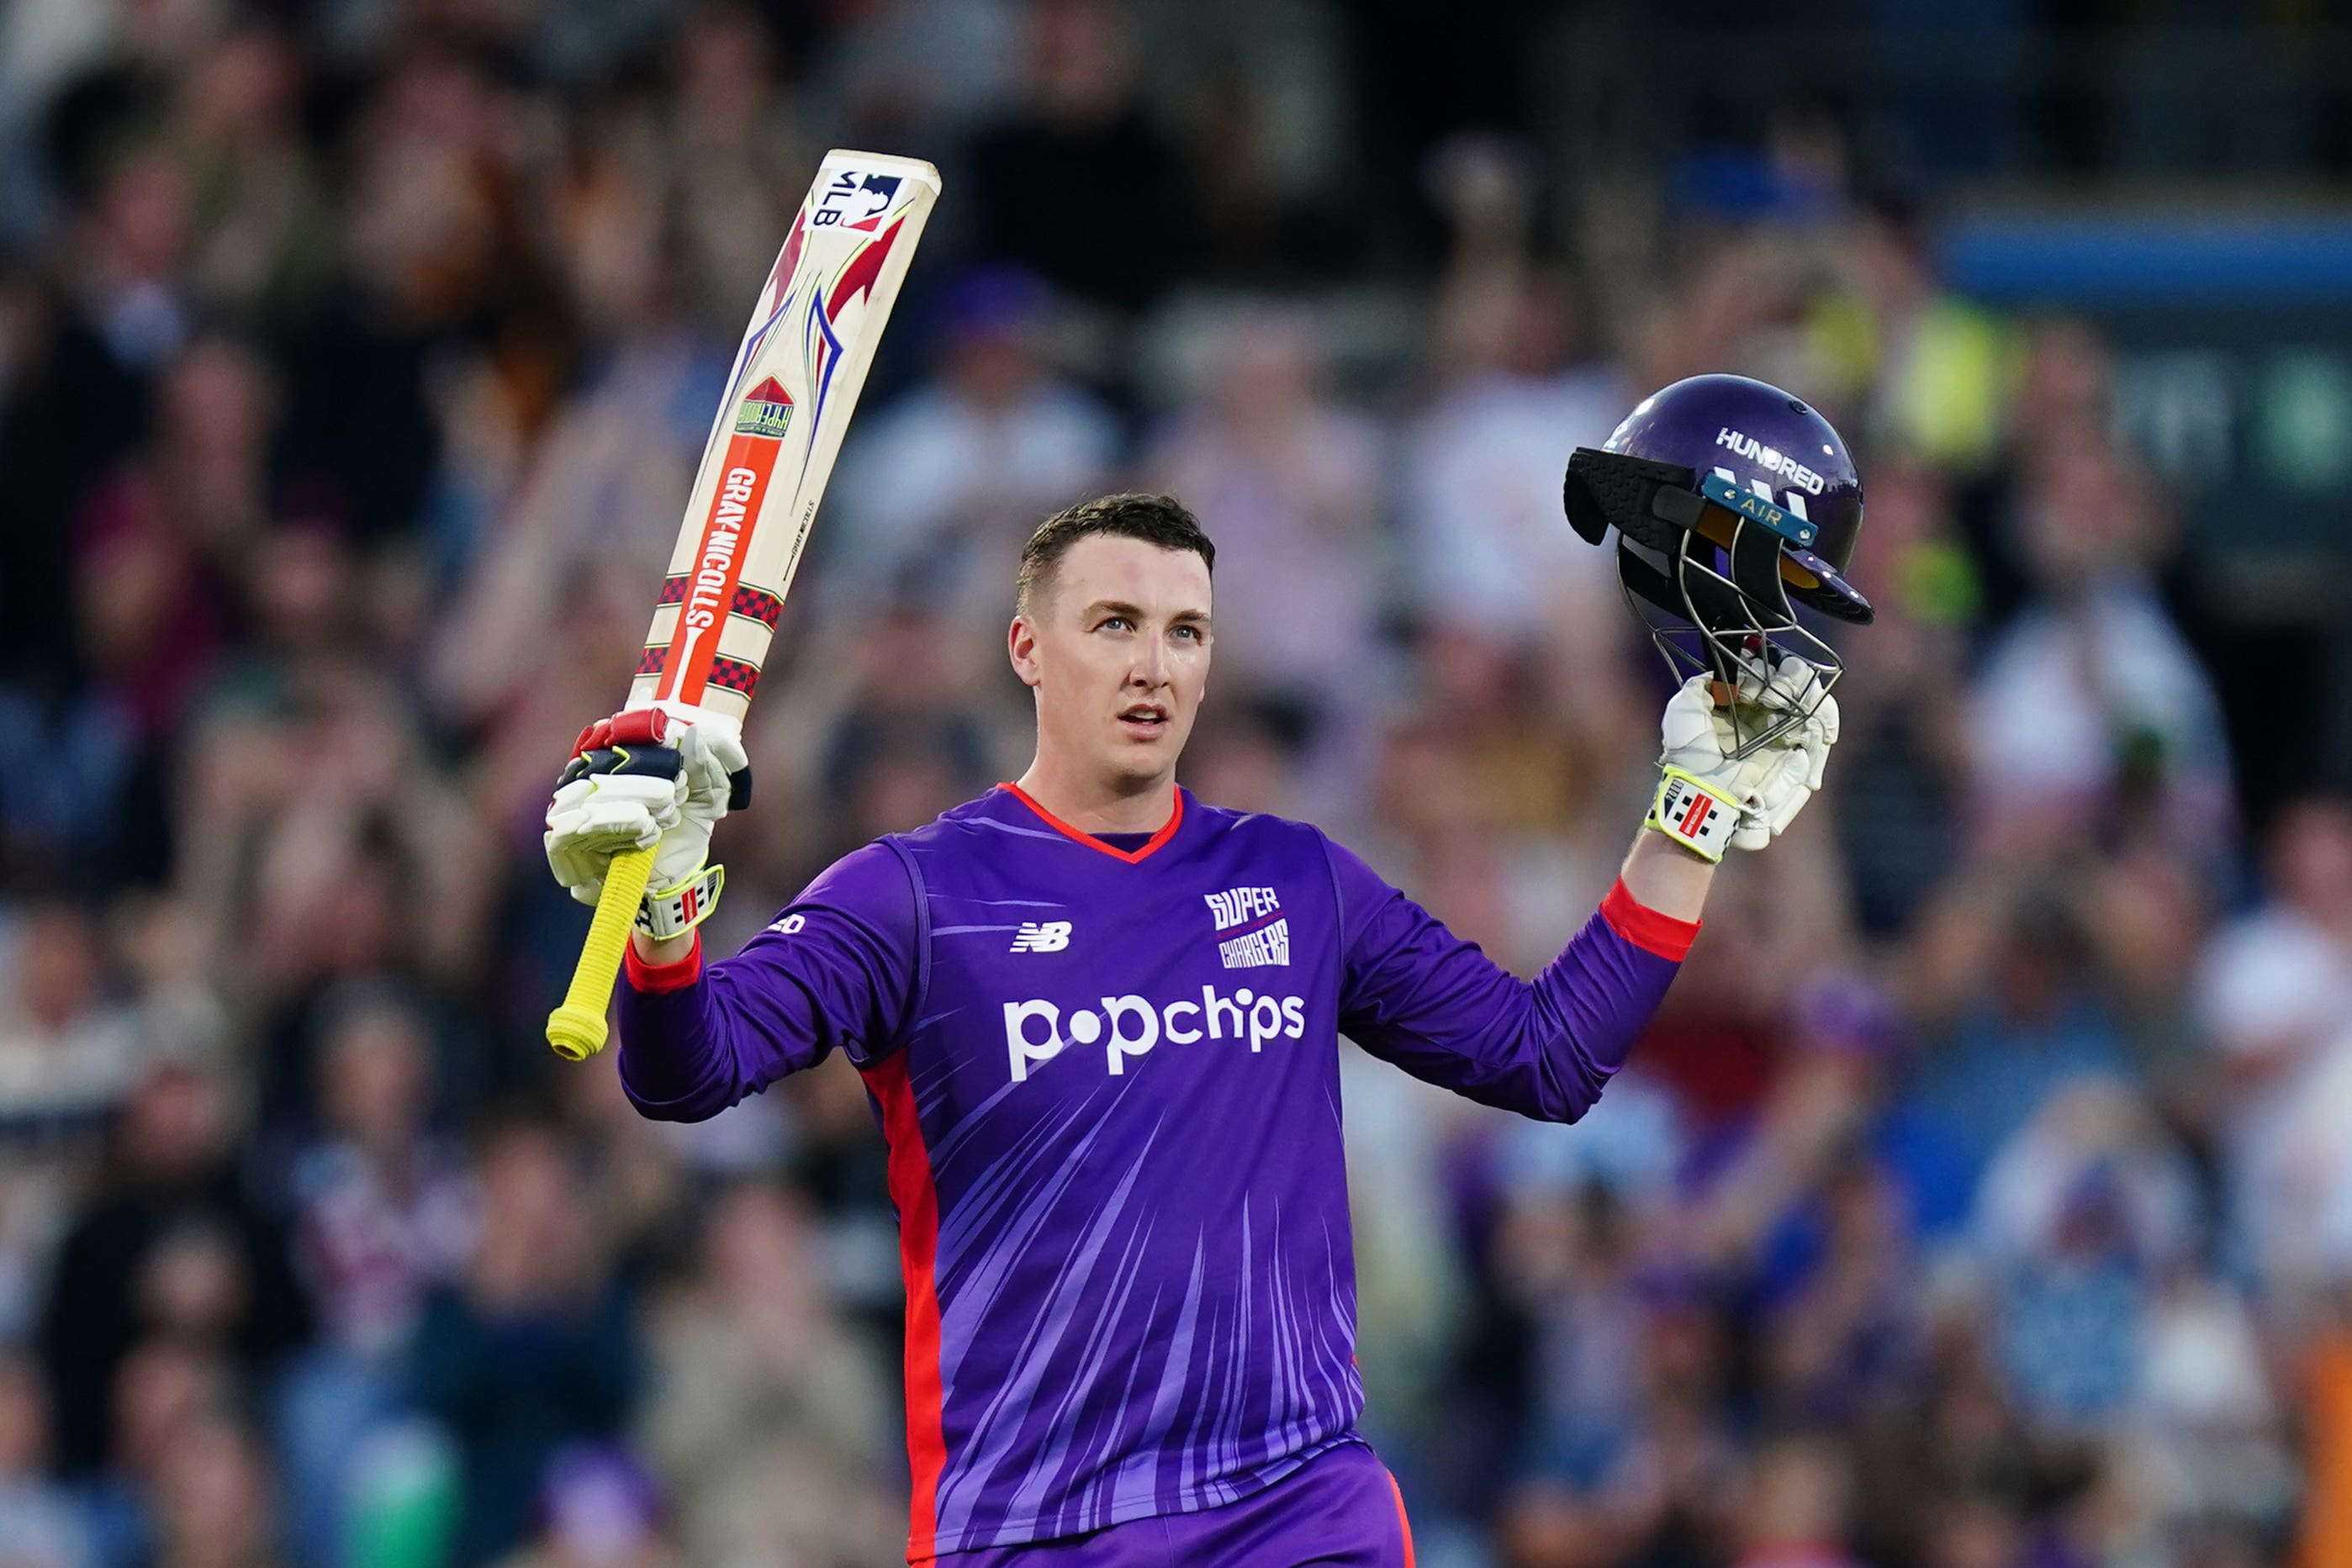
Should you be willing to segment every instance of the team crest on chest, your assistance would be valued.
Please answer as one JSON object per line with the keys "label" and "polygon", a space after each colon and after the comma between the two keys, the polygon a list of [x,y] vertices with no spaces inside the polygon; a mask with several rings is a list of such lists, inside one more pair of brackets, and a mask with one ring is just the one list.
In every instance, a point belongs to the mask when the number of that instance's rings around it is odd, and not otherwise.
{"label": "team crest on chest", "polygon": [[1276,890],[1265,886],[1242,886],[1203,895],[1216,934],[1221,962],[1228,969],[1290,964],[1289,931]]}

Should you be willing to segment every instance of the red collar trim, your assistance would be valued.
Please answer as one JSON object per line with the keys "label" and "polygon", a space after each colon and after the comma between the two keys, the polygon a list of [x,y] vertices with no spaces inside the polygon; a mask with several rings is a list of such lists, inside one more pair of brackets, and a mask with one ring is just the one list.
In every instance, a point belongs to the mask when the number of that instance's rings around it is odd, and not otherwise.
{"label": "red collar trim", "polygon": [[1171,841],[1180,827],[1183,814],[1184,792],[1180,787],[1175,792],[1174,807],[1167,822],[1145,843],[1133,851],[1121,850],[1057,817],[1031,797],[1015,783],[1008,781],[1000,785],[1047,824],[1072,840],[1127,863],[1139,863]]}

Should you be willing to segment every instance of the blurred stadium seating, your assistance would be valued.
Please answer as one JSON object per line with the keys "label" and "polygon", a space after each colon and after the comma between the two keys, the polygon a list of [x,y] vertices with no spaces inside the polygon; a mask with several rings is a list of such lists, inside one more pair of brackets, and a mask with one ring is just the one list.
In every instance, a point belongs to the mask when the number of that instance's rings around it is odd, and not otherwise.
{"label": "blurred stadium seating", "polygon": [[1045,510],[1113,485],[1177,488],[1220,545],[1218,685],[1185,777],[1205,797],[1311,817],[1523,973],[1545,961],[1605,890],[1648,786],[1664,675],[1557,507],[1561,466],[1646,390],[1703,369],[1761,374],[1818,401],[1861,452],[1871,504],[1853,576],[1884,609],[1856,632],[1829,793],[1779,848],[1729,867],[1669,1009],[1599,1112],[1572,1130],[1517,1123],[1349,1060],[1368,1431],[1402,1478],[1430,1568],[2352,1566],[2352,37],[2326,7],[1590,0],[14,0],[0,10],[0,1552],[5,1568],[835,1568],[897,1561],[904,1529],[895,1244],[878,1140],[854,1073],[827,1068],[696,1129],[638,1122],[604,1062],[561,1070],[538,1030],[585,924],[541,864],[539,813],[573,731],[618,698],[742,312],[822,149],[851,145],[934,158],[948,189],[837,477],[751,732],[761,799],[722,831],[728,947],[833,856],[1019,771],[1027,714],[997,653],[1017,542]]}

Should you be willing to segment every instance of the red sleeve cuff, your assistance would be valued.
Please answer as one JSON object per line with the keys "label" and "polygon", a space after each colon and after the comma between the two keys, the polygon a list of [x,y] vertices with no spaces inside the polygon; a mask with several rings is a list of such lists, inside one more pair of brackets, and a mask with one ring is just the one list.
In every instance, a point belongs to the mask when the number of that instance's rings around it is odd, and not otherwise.
{"label": "red sleeve cuff", "polygon": [[640,994],[659,995],[685,988],[699,980],[702,968],[702,952],[698,928],[686,956],[668,964],[657,966],[643,961],[633,939],[625,951],[624,967],[628,984]]}
{"label": "red sleeve cuff", "polygon": [[1656,956],[1678,963],[1685,957],[1701,927],[1701,922],[1681,920],[1641,904],[1620,879],[1599,906],[1601,918],[1623,939]]}

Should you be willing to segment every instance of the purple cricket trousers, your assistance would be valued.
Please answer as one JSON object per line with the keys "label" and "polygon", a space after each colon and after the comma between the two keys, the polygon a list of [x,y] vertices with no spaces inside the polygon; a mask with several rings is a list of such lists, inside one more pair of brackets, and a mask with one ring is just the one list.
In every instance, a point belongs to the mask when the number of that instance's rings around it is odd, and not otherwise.
{"label": "purple cricket trousers", "polygon": [[1350,1440],[1318,1456],[1289,1476],[1236,1502],[1197,1511],[1133,1521],[1081,1535],[1032,1543],[943,1553],[936,1559],[937,1568],[1413,1568],[1410,1524],[1395,1481],[1369,1448]]}

